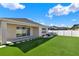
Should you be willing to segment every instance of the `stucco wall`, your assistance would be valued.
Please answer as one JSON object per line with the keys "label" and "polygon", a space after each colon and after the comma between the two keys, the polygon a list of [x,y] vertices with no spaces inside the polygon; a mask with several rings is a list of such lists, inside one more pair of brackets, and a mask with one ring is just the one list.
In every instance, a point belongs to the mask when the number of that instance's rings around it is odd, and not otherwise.
{"label": "stucco wall", "polygon": [[7,23],[5,22],[1,22],[0,25],[0,38],[1,44],[5,44],[7,40]]}
{"label": "stucco wall", "polygon": [[0,42],[2,42],[2,36],[1,25],[1,21],[0,23]]}
{"label": "stucco wall", "polygon": [[37,27],[35,27],[31,30],[33,30],[33,36],[35,37],[39,37],[39,28]]}
{"label": "stucco wall", "polygon": [[0,28],[0,42],[2,42],[2,38],[1,27]]}
{"label": "stucco wall", "polygon": [[16,38],[16,25],[8,24],[7,28],[8,27],[7,31],[8,29],[8,39],[12,39]]}
{"label": "stucco wall", "polygon": [[[46,27],[41,27],[40,25],[39,30],[39,36],[40,36],[44,35],[48,33],[48,28]],[[42,28],[46,28],[46,30],[43,30],[47,32],[43,33],[42,34],[43,29],[42,31]]]}
{"label": "stucco wall", "polygon": [[30,27],[30,36],[33,36],[33,29],[34,28]]}

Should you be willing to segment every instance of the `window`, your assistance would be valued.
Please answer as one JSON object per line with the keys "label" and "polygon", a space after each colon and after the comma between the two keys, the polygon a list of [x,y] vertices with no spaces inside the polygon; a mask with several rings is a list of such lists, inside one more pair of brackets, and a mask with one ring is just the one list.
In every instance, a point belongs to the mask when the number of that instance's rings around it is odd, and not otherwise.
{"label": "window", "polygon": [[26,29],[26,27],[22,27],[22,29]]}
{"label": "window", "polygon": [[27,36],[30,36],[30,28],[27,28]]}
{"label": "window", "polygon": [[46,31],[42,31],[42,33],[46,33]]}
{"label": "window", "polygon": [[30,36],[30,28],[22,27],[17,27],[16,30],[17,28],[16,33],[17,38],[18,37],[25,36]]}
{"label": "window", "polygon": [[17,27],[16,30],[16,35],[17,37],[21,37],[22,35],[22,29],[19,27]]}
{"label": "window", "polygon": [[42,33],[46,33],[46,28],[42,28]]}
{"label": "window", "polygon": [[46,28],[42,28],[42,30],[46,30]]}
{"label": "window", "polygon": [[20,29],[20,27],[17,27],[17,29]]}

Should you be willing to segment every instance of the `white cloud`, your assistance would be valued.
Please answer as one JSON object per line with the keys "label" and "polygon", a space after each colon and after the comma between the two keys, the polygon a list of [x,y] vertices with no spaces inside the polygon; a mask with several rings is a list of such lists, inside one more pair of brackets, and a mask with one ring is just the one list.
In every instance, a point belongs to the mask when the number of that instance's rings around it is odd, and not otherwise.
{"label": "white cloud", "polygon": [[19,3],[0,3],[1,6],[5,8],[7,8],[11,10],[22,9],[26,8],[25,7],[25,6]]}
{"label": "white cloud", "polygon": [[79,3],[73,3],[75,4],[71,4],[69,7],[69,9],[71,12],[75,12],[79,11]]}
{"label": "white cloud", "polygon": [[60,4],[56,5],[56,6],[49,9],[48,12],[48,17],[52,16],[51,17],[54,15],[57,16],[67,15],[72,12],[74,13],[75,12],[79,11],[79,3],[73,3],[68,6],[63,6]]}

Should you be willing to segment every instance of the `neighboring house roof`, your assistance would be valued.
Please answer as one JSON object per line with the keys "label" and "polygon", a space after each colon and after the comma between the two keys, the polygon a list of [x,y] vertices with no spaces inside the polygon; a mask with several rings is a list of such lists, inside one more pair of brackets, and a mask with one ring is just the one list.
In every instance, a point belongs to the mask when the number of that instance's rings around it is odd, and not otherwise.
{"label": "neighboring house roof", "polygon": [[71,28],[68,27],[61,27],[55,26],[51,26],[47,29],[52,30],[67,30]]}
{"label": "neighboring house roof", "polygon": [[71,29],[75,29],[73,30],[79,29],[79,24],[74,24]]}
{"label": "neighboring house roof", "polygon": [[0,18],[1,19],[7,19],[14,20],[18,21],[25,22],[38,25],[45,27],[48,27],[45,25],[41,25],[43,24],[38,23],[26,18]]}

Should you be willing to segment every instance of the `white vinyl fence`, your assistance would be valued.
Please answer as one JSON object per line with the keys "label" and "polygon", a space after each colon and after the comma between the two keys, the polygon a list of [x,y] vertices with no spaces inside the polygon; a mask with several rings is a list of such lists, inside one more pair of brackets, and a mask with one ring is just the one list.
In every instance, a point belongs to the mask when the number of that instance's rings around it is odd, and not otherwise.
{"label": "white vinyl fence", "polygon": [[72,36],[79,37],[79,30],[53,30],[52,32],[56,33],[57,35],[66,36]]}

